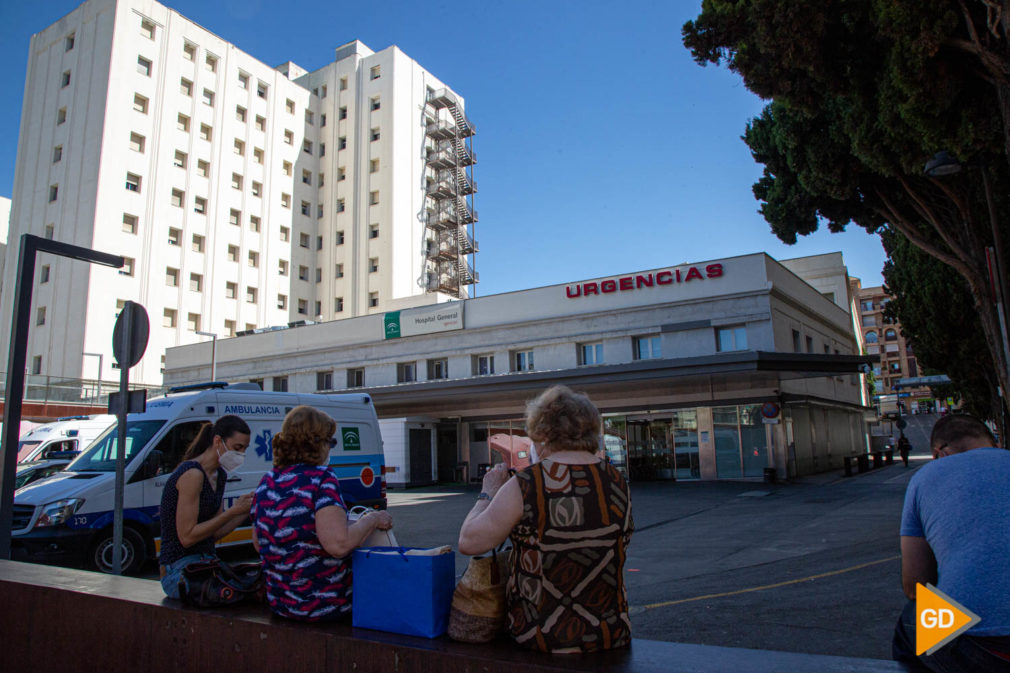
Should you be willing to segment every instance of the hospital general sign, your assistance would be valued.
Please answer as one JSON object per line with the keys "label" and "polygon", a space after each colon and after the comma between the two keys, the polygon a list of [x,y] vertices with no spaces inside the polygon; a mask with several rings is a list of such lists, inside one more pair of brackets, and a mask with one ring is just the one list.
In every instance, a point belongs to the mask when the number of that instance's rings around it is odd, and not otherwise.
{"label": "hospital general sign", "polygon": [[566,296],[570,299],[595,295],[618,293],[660,286],[689,283],[722,277],[724,273],[723,264],[715,263],[702,266],[692,266],[647,273],[630,275],[598,281],[591,281],[566,285]]}
{"label": "hospital general sign", "polygon": [[462,304],[458,302],[402,311],[388,312],[384,314],[384,339],[390,339],[442,332],[462,329]]}

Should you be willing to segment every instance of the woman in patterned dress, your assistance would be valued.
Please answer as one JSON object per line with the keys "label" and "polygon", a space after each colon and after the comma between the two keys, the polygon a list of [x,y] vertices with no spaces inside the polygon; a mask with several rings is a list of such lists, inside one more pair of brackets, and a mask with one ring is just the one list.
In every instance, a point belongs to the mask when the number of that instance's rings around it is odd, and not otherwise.
{"label": "woman in patterned dress", "polygon": [[274,469],[264,475],[256,491],[251,513],[254,524],[253,542],[263,561],[268,603],[273,611],[280,616],[306,621],[331,621],[351,616],[351,573],[350,554],[374,529],[389,530],[393,521],[387,512],[372,511],[352,523],[348,522],[336,475],[328,467],[329,453],[334,444],[335,420],[311,406],[300,405],[288,413],[278,434],[272,440]]}
{"label": "woman in patterned dress", "polygon": [[500,464],[484,477],[483,491],[463,524],[459,540],[459,552],[469,555],[484,554],[510,537],[513,545],[507,589],[507,628],[512,639],[524,646],[551,653],[589,652],[627,646],[630,642],[630,624],[623,573],[626,551],[633,529],[629,491],[622,474],[598,455],[601,445],[601,416],[588,397],[561,386],[553,386],[527,405],[526,425],[529,436],[535,442],[540,460],[510,477]]}

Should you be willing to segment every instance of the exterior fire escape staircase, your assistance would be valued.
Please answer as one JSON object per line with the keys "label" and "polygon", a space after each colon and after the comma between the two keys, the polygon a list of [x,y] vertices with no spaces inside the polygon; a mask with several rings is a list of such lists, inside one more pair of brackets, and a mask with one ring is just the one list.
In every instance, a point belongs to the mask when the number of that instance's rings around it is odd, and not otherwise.
{"label": "exterior fire escape staircase", "polygon": [[426,101],[432,112],[426,127],[427,142],[427,158],[426,257],[426,289],[430,292],[440,292],[458,298],[466,297],[465,286],[476,284],[480,280],[472,264],[478,248],[473,233],[478,214],[473,207],[473,196],[478,190],[472,175],[472,167],[477,161],[471,142],[476,130],[466,116],[456,96],[446,88],[429,93]]}

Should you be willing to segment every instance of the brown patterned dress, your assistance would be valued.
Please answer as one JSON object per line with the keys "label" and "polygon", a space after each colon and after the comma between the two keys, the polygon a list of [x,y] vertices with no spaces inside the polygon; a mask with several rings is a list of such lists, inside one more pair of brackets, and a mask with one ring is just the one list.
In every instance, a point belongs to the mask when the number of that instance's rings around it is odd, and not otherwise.
{"label": "brown patterned dress", "polygon": [[507,586],[507,622],[509,633],[516,642],[530,648],[553,653],[589,652],[627,646],[630,642],[630,624],[623,572],[627,546],[633,530],[630,496],[625,480],[611,464],[603,462],[585,465],[566,465],[547,459],[516,473],[523,500],[522,517],[510,536],[514,548],[510,560],[510,575]]}

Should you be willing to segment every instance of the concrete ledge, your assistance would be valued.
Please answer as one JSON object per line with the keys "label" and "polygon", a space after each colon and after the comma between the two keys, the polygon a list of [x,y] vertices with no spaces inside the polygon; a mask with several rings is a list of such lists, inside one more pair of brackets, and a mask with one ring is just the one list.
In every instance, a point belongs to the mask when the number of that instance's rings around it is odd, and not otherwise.
{"label": "concrete ledge", "polygon": [[274,617],[264,605],[199,611],[165,598],[158,582],[0,560],[0,633],[4,634],[0,655],[0,671],[135,671],[139,673],[253,671],[354,671],[358,673],[470,672],[509,673],[521,667],[525,673],[591,672],[645,673],[734,671],[740,673],[815,671],[822,673],[870,673],[907,670],[896,662],[638,640],[627,650],[580,657],[553,657],[519,649],[504,641],[483,645],[467,645],[444,639],[429,640],[341,626],[300,624]]}

